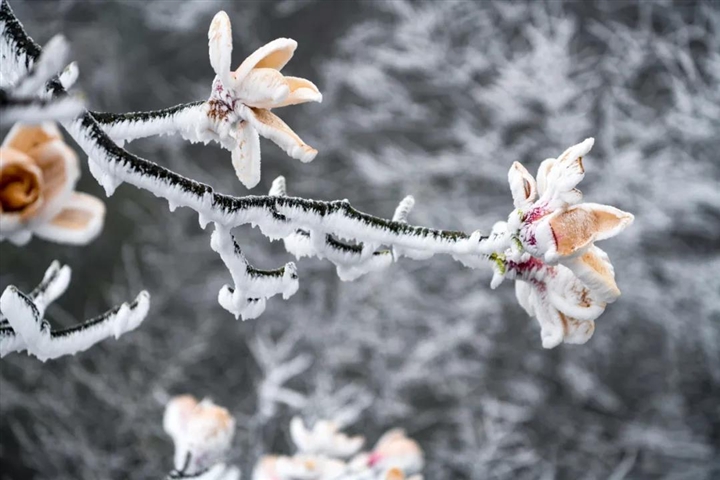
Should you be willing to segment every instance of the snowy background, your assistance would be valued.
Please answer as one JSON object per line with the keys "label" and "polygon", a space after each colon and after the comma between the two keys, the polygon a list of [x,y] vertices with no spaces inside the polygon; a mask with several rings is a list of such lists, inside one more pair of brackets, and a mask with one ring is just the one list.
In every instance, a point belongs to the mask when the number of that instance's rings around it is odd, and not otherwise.
{"label": "snowy background", "polygon": [[[598,321],[595,336],[587,345],[541,349],[538,326],[517,304],[511,284],[489,290],[490,271],[468,270],[444,255],[421,262],[405,259],[385,272],[343,284],[327,261],[299,261],[300,291],[288,301],[273,299],[260,319],[238,323],[217,304],[217,292],[230,277],[191,210],[168,213],[167,203],[125,184],[109,201],[105,234],[87,248],[58,247],[36,239],[23,249],[1,244],[0,286],[34,287],[53,258],[71,265],[74,279],[68,292],[48,313],[56,326],[70,325],[148,289],[153,294],[151,315],[138,330],[78,355],[44,363],[17,353],[0,360],[0,479],[158,479],[171,468],[172,446],[160,424],[167,396],[184,392],[211,397],[237,416],[238,430],[232,459],[248,476],[255,459],[265,452],[289,452],[288,420],[294,415],[338,417],[372,441],[386,428],[401,426],[425,448],[427,479],[708,479],[720,477],[720,8],[712,2],[452,2],[370,2],[291,0],[276,2],[72,1],[10,2],[32,36],[42,44],[57,32],[66,33],[81,71],[80,84],[94,110],[118,112],[155,109],[207,97],[213,76],[207,56],[207,30],[213,14],[225,8],[233,23],[235,64],[273,37],[296,38],[300,47],[286,72],[315,81],[325,96],[324,103],[284,109],[280,114],[320,155],[305,166],[263,141],[263,179],[253,193],[265,193],[275,175],[286,175],[290,195],[322,199],[348,199],[362,211],[389,217],[402,196],[412,193],[418,201],[410,223],[442,228],[486,231],[513,208],[505,174],[515,159],[534,171],[540,162],[588,136],[597,137],[582,187],[588,201],[612,204],[637,216],[633,228],[601,246],[611,255],[623,295]],[[130,150],[228,193],[247,194],[232,172],[229,152],[168,137],[135,142]],[[271,244],[256,231],[241,229],[235,233],[253,265],[273,269],[289,260],[280,243]],[[104,197],[86,168],[79,189]]]}

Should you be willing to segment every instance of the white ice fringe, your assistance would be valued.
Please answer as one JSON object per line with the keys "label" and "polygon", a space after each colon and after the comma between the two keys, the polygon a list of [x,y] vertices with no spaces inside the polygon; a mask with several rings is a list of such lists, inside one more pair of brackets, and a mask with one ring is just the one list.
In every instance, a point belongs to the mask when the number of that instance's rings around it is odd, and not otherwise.
{"label": "white ice fringe", "polygon": [[15,286],[8,286],[0,298],[0,358],[12,352],[26,351],[43,361],[83,351],[111,336],[118,338],[123,334],[138,327],[148,314],[150,295],[145,291],[141,292],[133,302],[123,304],[77,326],[60,330],[52,331],[50,325],[44,318],[45,308],[65,292],[69,284],[71,271],[68,266],[62,266],[55,260],[47,270],[41,283],[28,295],[22,293]]}
{"label": "white ice fringe", "polygon": [[65,64],[69,49],[67,42],[62,35],[55,36],[46,45],[42,55],[37,52],[27,52],[28,45],[19,42],[18,32],[22,32],[22,27],[9,10],[7,2],[3,1],[0,17],[0,58],[2,58],[2,75],[0,75],[0,125],[6,125],[18,122],[28,123],[51,120],[69,120],[82,113],[84,108],[82,97],[75,95],[65,95],[49,98],[43,87],[56,76]]}

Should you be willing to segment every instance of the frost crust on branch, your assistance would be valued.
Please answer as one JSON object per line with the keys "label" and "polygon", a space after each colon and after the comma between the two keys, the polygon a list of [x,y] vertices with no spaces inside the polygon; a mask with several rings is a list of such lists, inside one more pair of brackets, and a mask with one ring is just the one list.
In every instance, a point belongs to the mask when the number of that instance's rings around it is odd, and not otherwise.
{"label": "frost crust on branch", "polygon": [[49,323],[43,318],[46,308],[66,291],[70,281],[71,271],[68,266],[61,266],[56,260],[47,270],[41,283],[29,294],[24,294],[12,285],[7,287],[0,298],[0,358],[12,352],[25,351],[43,361],[77,353],[86,350],[102,340],[112,336],[117,339],[123,334],[136,329],[148,315],[150,295],[145,291],[141,292],[133,302],[120,304],[107,312],[74,327],[58,330],[52,330]]}
{"label": "frost crust on branch", "polygon": [[[585,343],[594,332],[594,320],[618,294],[611,264],[593,242],[614,236],[632,222],[632,215],[608,206],[580,204],[581,194],[575,187],[583,176],[582,157],[592,148],[592,138],[572,147],[557,158],[543,164],[537,182],[517,163],[511,167],[509,179],[515,206],[507,221],[497,223],[490,235],[441,230],[409,225],[406,219],[415,201],[409,196],[400,203],[391,221],[354,210],[347,200],[325,202],[287,196],[284,178],[274,181],[270,195],[234,197],[217,193],[209,186],[184,177],[124,150],[112,140],[130,140],[141,136],[178,133],[194,142],[214,140],[232,151],[240,178],[249,185],[259,178],[259,159],[254,139],[245,138],[251,127],[280,145],[291,155],[304,161],[305,144],[279,119],[269,116],[269,108],[308,101],[320,101],[320,93],[309,81],[282,76],[279,71],[289,60],[297,44],[290,39],[279,39],[257,50],[233,73],[229,69],[232,44],[229,20],[222,11],[214,19],[209,32],[210,61],[216,74],[210,99],[158,111],[126,114],[86,113],[64,125],[87,154],[91,171],[109,196],[124,181],[166,199],[171,210],[183,205],[198,212],[200,225],[215,224],[211,247],[220,254],[236,285],[222,288],[218,298],[222,306],[236,316],[255,318],[265,309],[267,299],[281,292],[286,299],[298,289],[294,263],[275,270],[259,270],[249,265],[229,231],[244,224],[256,225],[270,240],[283,239],[287,250],[298,258],[312,255],[334,263],[342,280],[353,280],[366,273],[385,268],[403,256],[424,260],[438,253],[448,254],[472,269],[488,264],[494,268],[493,289],[505,278],[517,280],[518,299],[529,314],[539,319],[544,347],[551,348],[561,343]],[[1,20],[18,28],[3,28],[4,42],[12,46],[16,64],[37,59],[41,51],[24,32],[3,0]],[[54,99],[66,95],[63,86],[57,82],[47,85]]]}

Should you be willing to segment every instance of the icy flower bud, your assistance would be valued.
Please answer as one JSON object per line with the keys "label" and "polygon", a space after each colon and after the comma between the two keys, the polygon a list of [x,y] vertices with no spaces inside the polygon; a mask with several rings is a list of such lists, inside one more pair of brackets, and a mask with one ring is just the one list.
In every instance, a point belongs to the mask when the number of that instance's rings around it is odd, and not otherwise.
{"label": "icy flower bud", "polygon": [[230,446],[234,435],[235,421],[227,410],[214,404],[209,399],[198,402],[191,396],[184,395],[173,398],[167,405],[163,422],[165,430],[171,437],[175,445],[175,455],[174,462],[176,470],[186,475],[193,475],[204,471],[221,462]]}

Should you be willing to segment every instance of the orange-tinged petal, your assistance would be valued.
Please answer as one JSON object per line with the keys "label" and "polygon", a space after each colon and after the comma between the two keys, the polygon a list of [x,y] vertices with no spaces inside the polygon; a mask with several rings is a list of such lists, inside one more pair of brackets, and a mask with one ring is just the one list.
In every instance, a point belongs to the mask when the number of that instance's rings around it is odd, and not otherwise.
{"label": "orange-tinged petal", "polygon": [[286,99],[273,107],[276,108],[310,102],[322,102],[322,95],[316,85],[309,80],[297,77],[290,77],[286,76],[284,78],[289,88],[290,92]]}
{"label": "orange-tinged petal", "polygon": [[558,312],[564,328],[564,343],[573,344],[585,344],[592,336],[595,329],[595,324],[593,320],[585,321],[581,321],[563,314],[564,313]]}
{"label": "orange-tinged petal", "polygon": [[594,241],[606,239],[616,235],[632,222],[633,218],[631,214],[609,206],[587,203],[572,207],[549,220],[556,244],[556,250],[560,256],[569,256],[585,248]]}
{"label": "orange-tinged petal", "polygon": [[13,215],[19,221],[25,221],[35,216],[43,204],[43,180],[42,171],[30,157],[19,151],[11,148],[0,148],[0,211],[4,216]]}
{"label": "orange-tinged petal", "polygon": [[7,147],[15,149],[25,153],[34,148],[47,142],[58,139],[62,141],[62,135],[56,124],[51,122],[47,122],[37,125],[28,125],[16,123],[5,138],[1,147]]}
{"label": "orange-tinged petal", "polygon": [[243,122],[238,129],[238,145],[232,152],[232,162],[238,179],[248,188],[253,188],[259,183],[261,176],[261,160],[259,136],[257,130],[247,122]]}
{"label": "orange-tinged petal", "polygon": [[289,126],[273,113],[264,109],[248,109],[250,113],[247,119],[254,128],[258,131],[260,135],[273,141],[289,155],[303,162],[309,162],[313,160],[317,154],[317,150],[304,143],[301,139]]}
{"label": "orange-tinged petal", "polygon": [[253,68],[271,68],[277,70],[281,70],[292,57],[297,46],[297,41],[286,38],[280,38],[270,42],[257,50],[243,61],[242,63],[234,73],[235,82],[241,83]]}
{"label": "orange-tinged petal", "polygon": [[86,194],[74,192],[58,214],[51,220],[35,227],[35,233],[42,238],[60,243],[79,245],[87,244],[99,234],[103,225],[105,213],[105,205],[101,200]]}
{"label": "orange-tinged petal", "polygon": [[606,253],[597,247],[593,246],[581,255],[577,257],[571,258],[563,261],[564,265],[571,269],[577,278],[592,291],[594,297],[603,302],[610,303],[616,300],[620,295],[620,291],[615,280],[614,270]]}
{"label": "orange-tinged petal", "polygon": [[54,139],[39,145],[28,150],[28,154],[42,171],[43,179],[43,196],[45,200],[42,217],[48,219],[56,215],[63,207],[64,203],[73,191],[80,175],[79,161],[74,151],[59,139]]}

